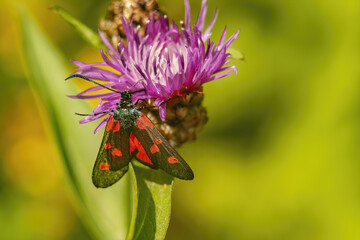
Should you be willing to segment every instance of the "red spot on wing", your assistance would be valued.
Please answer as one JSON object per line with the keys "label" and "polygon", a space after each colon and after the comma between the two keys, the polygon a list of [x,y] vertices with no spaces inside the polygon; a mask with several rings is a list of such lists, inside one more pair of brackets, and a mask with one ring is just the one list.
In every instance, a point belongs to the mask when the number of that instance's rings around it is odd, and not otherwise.
{"label": "red spot on wing", "polygon": [[155,152],[160,152],[160,151],[157,145],[156,146],[155,144],[151,146],[150,150],[152,154],[157,153]]}
{"label": "red spot on wing", "polygon": [[114,156],[116,156],[121,157],[122,155],[121,151],[119,149],[115,148],[113,149],[111,154]]}
{"label": "red spot on wing", "polygon": [[168,162],[171,164],[174,164],[178,162],[177,158],[173,157],[175,156],[171,156],[168,158]]}
{"label": "red spot on wing", "polygon": [[130,155],[136,148],[136,146],[133,140],[134,140],[134,136],[132,132],[131,132],[129,140],[130,144]]}
{"label": "red spot on wing", "polygon": [[104,147],[106,148],[104,149],[110,149],[111,148],[111,144],[110,143],[106,143]]}
{"label": "red spot on wing", "polygon": [[162,140],[155,138],[154,141],[157,145],[161,144],[162,142]]}
{"label": "red spot on wing", "polygon": [[139,160],[143,161],[150,164],[154,164],[152,162],[146,153],[143,147],[136,137],[134,137],[133,141],[136,146],[136,147],[138,150],[138,152],[136,156]]}
{"label": "red spot on wing", "polygon": [[153,164],[147,155],[146,152],[141,152],[139,151],[136,156],[139,160],[146,162],[150,164]]}
{"label": "red spot on wing", "polygon": [[115,120],[115,121],[112,128],[114,133],[115,132],[116,132],[120,130],[120,126],[119,121]]}
{"label": "red spot on wing", "polygon": [[136,119],[137,125],[139,129],[146,129],[144,125],[138,120],[140,119]]}
{"label": "red spot on wing", "polygon": [[149,118],[147,118],[144,114],[140,114],[142,115],[140,116],[142,121],[147,127],[152,128],[153,128],[153,125]]}
{"label": "red spot on wing", "polygon": [[136,146],[134,142],[134,134],[132,133],[130,133],[130,140],[129,138],[130,146],[130,155],[134,150],[135,152]]}
{"label": "red spot on wing", "polygon": [[102,164],[101,162],[99,166],[100,170],[109,170],[110,169],[110,165],[108,163],[102,162]]}
{"label": "red spot on wing", "polygon": [[111,130],[113,125],[113,117],[111,116],[108,121],[106,129],[107,132]]}

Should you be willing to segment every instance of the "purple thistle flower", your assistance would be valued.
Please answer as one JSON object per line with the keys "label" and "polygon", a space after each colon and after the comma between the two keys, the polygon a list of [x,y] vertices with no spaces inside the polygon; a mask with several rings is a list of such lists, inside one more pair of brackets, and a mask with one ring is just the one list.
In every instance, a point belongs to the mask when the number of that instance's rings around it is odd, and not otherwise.
{"label": "purple thistle flower", "polygon": [[[228,66],[230,54],[225,52],[240,33],[238,31],[225,41],[226,31],[226,26],[217,45],[210,40],[211,30],[219,13],[216,11],[209,25],[205,28],[205,19],[207,8],[207,0],[203,0],[197,22],[192,27],[190,21],[190,8],[188,0],[185,0],[185,24],[181,21],[179,26],[172,21],[170,25],[167,16],[161,16],[155,21],[154,14],[149,19],[145,27],[145,33],[143,37],[139,32],[139,28],[134,28],[133,24],[122,17],[122,22],[126,36],[126,44],[120,41],[116,50],[103,35],[99,32],[100,37],[109,50],[105,52],[100,50],[104,62],[88,64],[77,61],[72,62],[78,66],[78,71],[72,74],[78,74],[88,78],[105,82],[105,86],[121,91],[127,90],[134,91],[142,89],[147,91],[135,93],[132,98],[134,102],[139,99],[154,99],[154,104],[159,107],[159,113],[161,120],[165,121],[166,111],[166,101],[174,97],[186,95],[200,87],[204,83],[224,77],[237,70],[235,66]],[[93,114],[116,109],[121,94],[113,92],[87,94],[99,90],[102,86],[94,86],[76,95],[69,97],[84,99],[100,98],[98,106],[93,110]],[[86,123],[102,117],[107,114],[100,114],[83,118],[79,123]],[[95,132],[105,125],[109,116],[100,123]],[[111,67],[112,71],[106,70],[100,67]]]}

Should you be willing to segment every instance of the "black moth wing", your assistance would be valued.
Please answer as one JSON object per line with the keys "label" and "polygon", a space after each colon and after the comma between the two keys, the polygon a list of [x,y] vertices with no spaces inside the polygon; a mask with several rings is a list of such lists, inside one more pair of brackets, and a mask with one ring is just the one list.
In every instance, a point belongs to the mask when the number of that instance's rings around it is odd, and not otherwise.
{"label": "black moth wing", "polygon": [[128,164],[132,157],[130,153],[129,142],[130,132],[122,128],[119,121],[113,119],[111,116],[108,121],[105,129],[103,138],[95,164],[93,169],[92,180],[94,185],[99,188],[106,188],[112,185],[122,178],[122,177],[128,170]]}
{"label": "black moth wing", "polygon": [[[188,180],[192,180],[194,177],[193,171],[190,167],[185,161],[161,134],[151,121],[151,120],[141,113],[137,119],[136,124],[133,129],[133,133],[135,137],[134,142],[137,139],[140,144],[148,157],[151,160],[152,164],[149,164],[143,160],[143,155],[140,159],[138,154],[136,158],[142,163],[152,168],[157,169],[159,168],[171,175],[180,179]],[[141,152],[141,148],[137,147],[138,151]]]}

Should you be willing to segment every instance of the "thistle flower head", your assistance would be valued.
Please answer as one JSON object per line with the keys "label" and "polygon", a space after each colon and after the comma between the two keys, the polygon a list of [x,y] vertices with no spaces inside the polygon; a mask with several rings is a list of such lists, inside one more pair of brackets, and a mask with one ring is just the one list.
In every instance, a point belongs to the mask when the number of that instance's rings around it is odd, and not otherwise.
{"label": "thistle flower head", "polygon": [[[235,66],[228,66],[230,54],[226,51],[239,34],[239,30],[226,40],[226,26],[219,40],[216,45],[210,38],[211,32],[217,17],[217,10],[209,24],[205,28],[205,19],[207,8],[207,1],[203,0],[197,22],[192,25],[190,21],[190,9],[188,0],[185,0],[185,21],[177,25],[174,21],[170,23],[166,15],[154,17],[154,13],[146,22],[144,35],[140,34],[139,27],[134,27],[132,22],[122,17],[122,23],[127,40],[119,43],[115,49],[106,38],[99,32],[100,36],[107,47],[108,51],[101,50],[103,62],[87,64],[77,61],[73,61],[78,67],[78,71],[74,73],[96,80],[103,81],[105,86],[121,91],[127,90],[134,91],[142,89],[147,90],[133,95],[134,102],[138,99],[152,99],[153,104],[159,107],[159,113],[161,120],[165,122],[167,101],[173,98],[186,96],[201,89],[202,84],[225,77],[236,70]],[[94,109],[93,114],[115,109],[121,95],[115,92],[99,93],[91,93],[101,89],[100,85],[96,86],[70,97],[85,99],[100,98],[99,105]],[[81,123],[92,121],[107,114],[98,114],[100,115],[89,116],[82,120]],[[106,123],[107,117],[96,129],[95,132]],[[111,71],[103,68],[110,67]]]}

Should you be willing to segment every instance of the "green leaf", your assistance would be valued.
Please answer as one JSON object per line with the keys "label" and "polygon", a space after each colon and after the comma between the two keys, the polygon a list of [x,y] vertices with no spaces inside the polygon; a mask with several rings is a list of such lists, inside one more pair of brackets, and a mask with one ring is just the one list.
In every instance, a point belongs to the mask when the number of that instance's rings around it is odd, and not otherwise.
{"label": "green leaf", "polygon": [[170,219],[171,211],[171,196],[173,189],[174,178],[161,170],[153,170],[139,163],[134,161],[131,165],[136,177],[135,181],[137,186],[137,191],[134,193],[136,201],[134,202],[133,211],[137,215],[133,215],[128,235],[126,239],[128,240],[133,239],[164,239],[166,234]]}
{"label": "green leaf", "polygon": [[173,186],[173,178],[162,171],[152,170],[138,163],[130,164],[130,171],[115,185],[106,189],[96,189],[91,182],[92,169],[101,139],[101,134],[93,135],[93,131],[97,123],[88,123],[84,125],[78,125],[79,118],[73,113],[78,112],[92,112],[85,101],[70,99],[65,96],[76,93],[70,83],[63,80],[72,72],[67,70],[67,62],[61,54],[49,40],[26,10],[21,8],[19,12],[21,23],[21,28],[24,59],[25,66],[27,70],[29,82],[35,93],[45,121],[49,126],[53,137],[57,145],[68,181],[73,193],[73,199],[83,220],[98,239],[164,239],[170,219],[171,207],[171,197]]}
{"label": "green leaf", "polygon": [[233,48],[230,48],[226,51],[229,53],[230,53],[232,58],[238,60],[244,61],[245,59],[243,54],[238,50]]}
{"label": "green leaf", "polygon": [[79,33],[82,38],[94,47],[98,49],[103,48],[104,46],[98,34],[91,29],[87,26],[71,15],[71,14],[61,7],[56,5],[50,8],[53,12],[54,12],[60,16],[68,23]]}
{"label": "green leaf", "polygon": [[35,93],[45,121],[49,126],[53,137],[57,145],[68,181],[73,191],[73,199],[79,211],[80,215],[86,224],[99,239],[125,239],[130,220],[131,210],[128,176],[112,187],[104,190],[96,189],[91,182],[92,169],[100,142],[101,134],[93,135],[94,129],[97,123],[78,124],[79,117],[73,113],[78,112],[91,112],[85,101],[71,99],[65,96],[76,93],[70,83],[63,80],[71,73],[67,69],[66,60],[48,39],[25,9],[20,8],[21,29],[24,60],[31,86]]}

